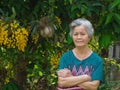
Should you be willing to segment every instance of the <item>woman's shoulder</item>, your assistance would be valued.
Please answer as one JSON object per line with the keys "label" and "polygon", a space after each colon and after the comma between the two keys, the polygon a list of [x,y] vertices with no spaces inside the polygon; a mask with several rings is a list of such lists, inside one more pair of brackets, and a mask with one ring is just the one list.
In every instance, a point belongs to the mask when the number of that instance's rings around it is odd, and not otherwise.
{"label": "woman's shoulder", "polygon": [[64,52],[63,55],[67,55],[72,54],[72,50],[68,50]]}
{"label": "woman's shoulder", "polygon": [[97,59],[99,61],[103,61],[102,57],[97,53],[95,52],[93,52],[92,57]]}
{"label": "woman's shoulder", "polygon": [[69,51],[65,51],[62,55],[62,57],[68,58],[72,56],[72,50],[67,50]]}

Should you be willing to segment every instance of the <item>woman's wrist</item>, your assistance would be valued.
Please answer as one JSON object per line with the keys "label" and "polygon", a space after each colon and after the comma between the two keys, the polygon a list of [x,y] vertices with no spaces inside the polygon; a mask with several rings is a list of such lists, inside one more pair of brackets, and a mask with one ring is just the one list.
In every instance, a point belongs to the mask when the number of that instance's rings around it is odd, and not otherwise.
{"label": "woman's wrist", "polygon": [[84,81],[86,82],[87,81],[91,81],[91,77],[88,75],[83,75]]}

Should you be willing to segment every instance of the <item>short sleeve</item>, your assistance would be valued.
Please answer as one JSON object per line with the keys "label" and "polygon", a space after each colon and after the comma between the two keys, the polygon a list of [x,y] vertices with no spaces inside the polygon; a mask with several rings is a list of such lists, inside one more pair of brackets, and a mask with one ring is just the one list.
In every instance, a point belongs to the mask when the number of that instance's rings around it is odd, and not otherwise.
{"label": "short sleeve", "polygon": [[66,54],[65,54],[63,54],[60,59],[58,68],[59,70],[62,69],[67,68],[67,62],[66,64],[67,56]]}
{"label": "short sleeve", "polygon": [[103,60],[101,60],[98,64],[97,62],[96,69],[95,67],[92,75],[92,80],[101,80],[99,81],[103,82]]}

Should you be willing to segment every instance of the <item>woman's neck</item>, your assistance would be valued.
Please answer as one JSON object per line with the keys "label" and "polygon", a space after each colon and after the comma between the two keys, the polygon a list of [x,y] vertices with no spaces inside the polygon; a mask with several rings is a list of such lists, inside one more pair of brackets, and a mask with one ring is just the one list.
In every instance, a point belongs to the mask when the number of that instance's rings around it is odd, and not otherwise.
{"label": "woman's neck", "polygon": [[86,58],[91,55],[92,51],[88,46],[84,47],[77,47],[73,49],[74,54],[78,59],[82,60]]}
{"label": "woman's neck", "polygon": [[91,52],[91,49],[87,46],[83,46],[85,47],[77,47],[73,49],[78,53],[83,54],[87,52]]}

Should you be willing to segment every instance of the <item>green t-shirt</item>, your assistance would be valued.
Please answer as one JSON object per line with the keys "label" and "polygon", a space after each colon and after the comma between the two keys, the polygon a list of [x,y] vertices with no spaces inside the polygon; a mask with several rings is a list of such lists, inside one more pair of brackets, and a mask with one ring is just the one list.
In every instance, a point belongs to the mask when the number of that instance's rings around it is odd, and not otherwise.
{"label": "green t-shirt", "polygon": [[62,56],[59,63],[59,69],[58,67],[59,71],[61,69],[68,68],[71,72],[73,76],[83,75],[86,74],[91,76],[92,80],[98,80],[103,81],[103,61],[102,59],[97,53],[93,52],[92,53],[90,56],[83,60],[80,60],[75,57],[72,51],[72,50],[65,52]]}

